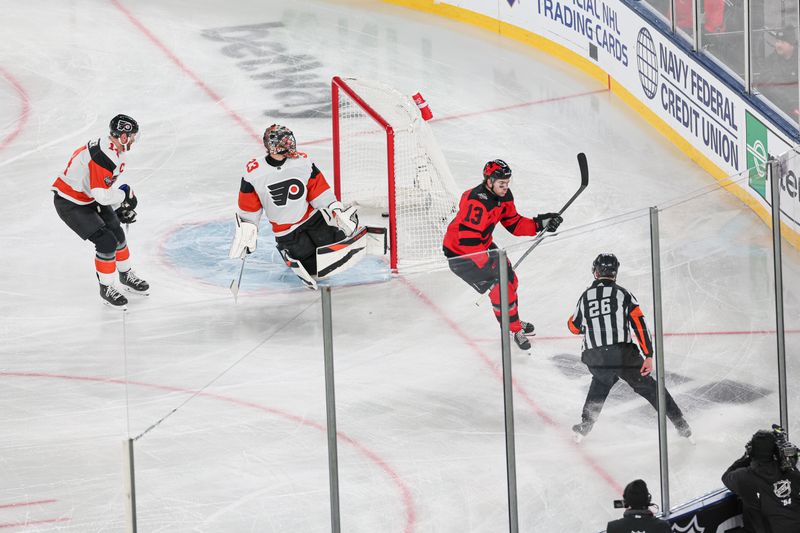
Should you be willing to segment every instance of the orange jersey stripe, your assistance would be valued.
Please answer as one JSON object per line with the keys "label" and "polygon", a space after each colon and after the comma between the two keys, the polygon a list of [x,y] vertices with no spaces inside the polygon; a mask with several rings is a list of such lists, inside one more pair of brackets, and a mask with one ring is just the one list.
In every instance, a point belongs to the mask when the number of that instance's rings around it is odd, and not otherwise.
{"label": "orange jersey stripe", "polygon": [[307,200],[312,201],[330,188],[322,173],[319,172],[308,180],[307,187],[308,192],[307,195]]}
{"label": "orange jersey stripe", "polygon": [[76,191],[60,177],[57,178],[52,187],[56,189],[61,193],[66,196],[74,199],[80,203],[85,204],[93,202],[93,198],[80,191]]}
{"label": "orange jersey stripe", "polygon": [[262,210],[262,205],[258,196],[255,191],[249,192],[243,192],[239,192],[238,202],[239,208],[244,211],[251,212],[258,212]]}
{"label": "orange jersey stripe", "polygon": [[116,251],[116,260],[121,261],[128,260],[130,256],[130,252],[127,246],[122,249]]}
{"label": "orange jersey stripe", "polygon": [[273,232],[277,235],[281,233],[281,232],[285,232],[297,226],[309,218],[310,216],[315,210],[314,206],[309,205],[307,210],[303,217],[298,221],[294,223],[282,224],[272,223]]}
{"label": "orange jersey stripe", "polygon": [[576,335],[580,335],[581,333],[580,329],[576,327],[573,321],[573,317],[571,316],[568,320],[567,324],[569,329],[572,333]]}
{"label": "orange jersey stripe", "polygon": [[634,323],[638,341],[641,348],[645,356],[650,355],[648,349],[642,322],[643,313],[639,307],[637,307],[631,311],[631,317]]}
{"label": "orange jersey stripe", "polygon": [[88,162],[89,176],[89,183],[90,189],[99,188],[106,189],[110,188],[110,183],[105,182],[107,177],[109,182],[111,182],[113,178],[113,173],[101,166],[92,159]]}

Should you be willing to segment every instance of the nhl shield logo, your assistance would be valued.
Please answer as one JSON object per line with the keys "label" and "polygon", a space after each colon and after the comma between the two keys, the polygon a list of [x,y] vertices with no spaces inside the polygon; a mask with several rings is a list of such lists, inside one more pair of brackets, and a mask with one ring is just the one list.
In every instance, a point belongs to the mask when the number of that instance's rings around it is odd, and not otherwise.
{"label": "nhl shield logo", "polygon": [[690,523],[683,527],[673,524],[671,529],[672,533],[704,533],[706,528],[699,525],[697,515],[694,515]]}
{"label": "nhl shield logo", "polygon": [[773,486],[774,493],[779,499],[783,499],[791,497],[791,483],[788,479],[784,479],[774,483]]}

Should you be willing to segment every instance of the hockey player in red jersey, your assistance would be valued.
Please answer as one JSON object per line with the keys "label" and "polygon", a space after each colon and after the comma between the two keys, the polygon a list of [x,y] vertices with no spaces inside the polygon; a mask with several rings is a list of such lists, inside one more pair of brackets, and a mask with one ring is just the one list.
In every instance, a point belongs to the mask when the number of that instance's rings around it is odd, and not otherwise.
{"label": "hockey player in red jersey", "polygon": [[93,140],[75,150],[64,170],[52,185],[55,209],[59,216],[80,238],[94,242],[96,252],[95,259],[96,274],[100,285],[100,294],[105,304],[125,310],[128,299],[116,289],[114,283],[117,272],[121,285],[132,293],[147,294],[150,285],[131,270],[129,250],[121,223],[129,224],[135,222],[138,201],[128,184],[115,185],[125,168],[125,156],[136,140],[139,129],[137,122],[129,116],[120,114],[111,119],[108,139]]}
{"label": "hockey player in red jersey", "polygon": [[357,232],[358,218],[355,207],[345,208],[337,199],[324,176],[306,154],[297,151],[294,133],[285,126],[274,124],[266,129],[262,140],[267,151],[266,156],[249,160],[240,184],[236,234],[229,254],[231,258],[242,257],[256,250],[258,224],[263,211],[271,223],[277,246],[286,263],[309,288],[316,288],[316,279],[344,266],[353,256],[343,252],[339,261],[318,270],[318,248],[337,243],[343,248],[350,246],[352,251],[362,251],[367,241],[354,245],[346,240],[363,237],[363,232]]}
{"label": "hockey player in red jersey", "polygon": [[[497,159],[489,162],[484,166],[482,183],[475,188],[465,191],[460,200],[458,213],[448,227],[443,241],[443,250],[451,270],[481,294],[488,292],[497,320],[501,321],[498,257],[488,251],[497,249],[492,238],[493,230],[498,222],[516,236],[533,236],[542,231],[555,232],[563,220],[557,213],[545,213],[532,218],[523,217],[517,213],[509,185],[512,173],[507,163]],[[519,320],[517,295],[518,279],[508,261],[508,290],[510,329],[516,344],[523,350],[530,350],[530,343],[526,336],[534,332],[534,325]]]}

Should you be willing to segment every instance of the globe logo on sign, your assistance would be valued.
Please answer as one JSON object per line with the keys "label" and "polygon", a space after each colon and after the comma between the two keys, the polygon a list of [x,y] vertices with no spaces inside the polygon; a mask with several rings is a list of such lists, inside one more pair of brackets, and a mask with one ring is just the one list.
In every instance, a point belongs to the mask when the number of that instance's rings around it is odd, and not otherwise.
{"label": "globe logo on sign", "polygon": [[755,169],[759,178],[765,178],[767,173],[766,168],[768,157],[767,150],[761,139],[757,139],[753,144],[747,146],[747,151],[752,155],[755,165]]}
{"label": "globe logo on sign", "polygon": [[648,29],[644,27],[640,30],[637,39],[637,63],[639,78],[646,96],[651,100],[655,97],[658,85],[658,79],[659,75],[657,65],[657,58],[654,41]]}

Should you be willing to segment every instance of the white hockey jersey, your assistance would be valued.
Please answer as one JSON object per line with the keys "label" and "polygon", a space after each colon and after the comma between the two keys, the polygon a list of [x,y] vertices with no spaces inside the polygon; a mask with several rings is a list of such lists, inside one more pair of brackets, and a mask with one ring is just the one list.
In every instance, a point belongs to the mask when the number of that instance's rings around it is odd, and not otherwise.
{"label": "white hockey jersey", "polygon": [[124,192],[117,188],[111,188],[125,168],[124,153],[117,151],[110,140],[96,139],[77,149],[72,155],[65,169],[52,185],[51,189],[64,198],[80,205],[86,205],[95,201],[102,205],[112,205],[121,203],[125,197]]}
{"label": "white hockey jersey", "polygon": [[250,160],[247,164],[241,182],[238,202],[240,218],[258,225],[263,210],[271,223],[274,234],[280,236],[288,234],[309,218],[320,208],[326,207],[336,200],[335,196],[324,176],[304,154],[299,157],[285,159],[280,166],[273,166],[265,157]]}

